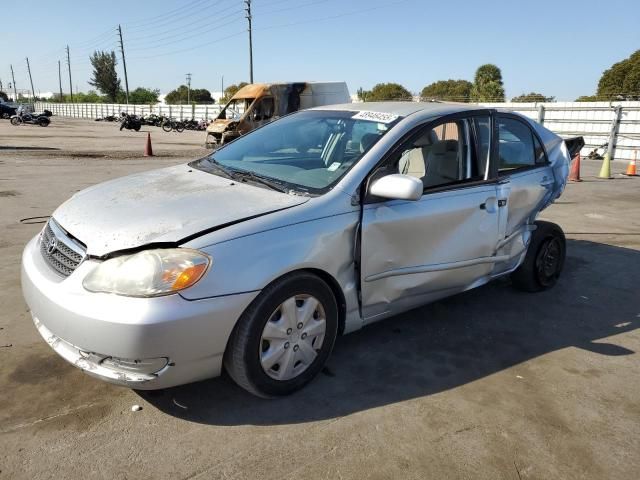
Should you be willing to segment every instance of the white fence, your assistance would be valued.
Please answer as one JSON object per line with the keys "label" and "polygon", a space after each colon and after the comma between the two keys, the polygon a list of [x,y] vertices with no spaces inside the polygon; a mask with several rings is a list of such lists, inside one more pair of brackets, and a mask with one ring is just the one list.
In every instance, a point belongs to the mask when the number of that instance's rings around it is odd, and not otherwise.
{"label": "white fence", "polygon": [[[609,148],[612,159],[621,160],[633,159],[634,151],[638,151],[638,159],[640,159],[640,101],[627,102],[566,102],[544,103],[488,103],[480,105],[495,108],[504,108],[518,112],[542,123],[545,127],[563,137],[584,136],[585,146],[581,153],[584,157],[595,148],[607,143],[611,135],[614,143]],[[600,148],[599,153],[604,153]]]}
{"label": "white fence", "polygon": [[222,107],[216,104],[210,105],[136,105],[118,104],[86,103],[58,103],[36,102],[35,106],[35,110],[40,112],[45,109],[49,110],[55,115],[76,118],[89,118],[93,119],[100,118],[110,115],[118,116],[122,111],[130,114],[147,116],[151,114],[162,115],[181,120],[194,119],[198,121],[203,119],[211,120],[218,115]]}
{"label": "white fence", "polygon": [[[583,157],[595,148],[607,143],[610,137],[614,140],[609,147],[613,160],[627,160],[632,159],[635,151],[640,151],[640,102],[556,102],[554,103],[489,103],[480,105],[489,107],[504,108],[518,112],[540,122],[547,128],[564,137],[581,136],[585,138],[585,147],[582,151]],[[180,119],[210,120],[216,117],[221,109],[221,105],[142,105],[59,103],[49,103],[39,102],[34,106],[38,112],[47,109],[60,116],[95,119],[109,115],[118,115],[123,112],[140,115],[158,114]]]}

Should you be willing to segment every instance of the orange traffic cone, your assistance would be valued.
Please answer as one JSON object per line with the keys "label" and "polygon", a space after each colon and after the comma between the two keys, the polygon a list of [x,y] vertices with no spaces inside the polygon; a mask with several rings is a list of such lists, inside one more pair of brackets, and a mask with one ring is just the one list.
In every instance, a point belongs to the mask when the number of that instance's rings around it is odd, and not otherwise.
{"label": "orange traffic cone", "polygon": [[629,161],[629,162],[625,175],[630,176],[638,176],[636,172],[637,153],[637,149],[634,153],[633,159]]}
{"label": "orange traffic cone", "polygon": [[147,157],[153,156],[150,133],[148,133],[147,139],[144,151],[144,156]]}
{"label": "orange traffic cone", "polygon": [[581,182],[580,175],[580,167],[581,157],[579,151],[572,162],[571,168],[568,179],[573,182]]}

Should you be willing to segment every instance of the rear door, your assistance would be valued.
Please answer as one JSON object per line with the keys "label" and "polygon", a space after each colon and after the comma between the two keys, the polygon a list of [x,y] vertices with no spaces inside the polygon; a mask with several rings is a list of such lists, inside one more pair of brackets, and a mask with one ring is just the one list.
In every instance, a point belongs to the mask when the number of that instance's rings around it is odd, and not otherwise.
{"label": "rear door", "polygon": [[424,184],[424,196],[416,202],[394,200],[366,199],[363,211],[361,234],[361,284],[363,315],[367,323],[470,287],[492,272],[499,228],[497,185],[490,177],[488,162],[491,140],[490,117],[486,115],[477,117],[459,116],[420,127],[396,147],[385,161],[372,175],[370,181],[391,173],[401,173],[419,178]]}
{"label": "rear door", "polygon": [[538,212],[540,207],[552,193],[554,182],[553,172],[550,167],[542,144],[533,130],[526,121],[514,115],[504,114],[497,114],[495,118],[496,155],[498,160],[496,165],[497,173],[502,190],[506,193],[507,201],[504,209],[500,212],[503,217],[502,237],[508,237],[529,222],[532,215]]}

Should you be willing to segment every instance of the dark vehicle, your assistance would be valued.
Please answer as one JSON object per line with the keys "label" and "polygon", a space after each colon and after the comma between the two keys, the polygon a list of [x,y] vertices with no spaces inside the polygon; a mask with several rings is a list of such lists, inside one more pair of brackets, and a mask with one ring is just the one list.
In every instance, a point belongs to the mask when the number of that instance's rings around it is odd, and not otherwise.
{"label": "dark vehicle", "polygon": [[166,118],[162,123],[162,128],[165,132],[169,132],[173,131],[182,132],[185,130],[185,124],[181,121],[177,121],[173,119]]}
{"label": "dark vehicle", "polygon": [[10,121],[12,125],[18,126],[24,124],[31,124],[38,125],[42,127],[46,127],[51,123],[49,118],[53,115],[51,111],[45,109],[44,112],[39,114],[35,114],[25,113],[19,109],[17,113],[11,117]]}
{"label": "dark vehicle", "polygon": [[139,118],[135,115],[123,114],[121,117],[121,121],[120,130],[126,129],[131,130],[139,131],[141,127],[141,122]]}
{"label": "dark vehicle", "polygon": [[4,103],[0,103],[0,118],[5,119],[9,119],[11,116],[16,115],[17,109],[17,108]]}

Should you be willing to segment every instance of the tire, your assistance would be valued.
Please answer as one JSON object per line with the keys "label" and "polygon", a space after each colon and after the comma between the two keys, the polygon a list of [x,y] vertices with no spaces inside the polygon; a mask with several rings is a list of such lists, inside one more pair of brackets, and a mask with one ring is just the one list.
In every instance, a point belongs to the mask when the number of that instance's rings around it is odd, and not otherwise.
{"label": "tire", "polygon": [[175,130],[180,133],[184,131],[185,129],[185,125],[181,122],[176,122],[175,125]]}
{"label": "tire", "polygon": [[136,132],[140,131],[141,127],[141,125],[140,124],[136,124],[136,127],[135,125],[134,129]]}
{"label": "tire", "polygon": [[50,122],[48,118],[42,118],[38,119],[38,125],[42,127],[46,127],[48,126]]}
{"label": "tire", "polygon": [[172,128],[172,124],[169,122],[164,122],[162,125],[162,130],[166,132],[171,132]]}
{"label": "tire", "polygon": [[523,263],[511,274],[512,283],[515,288],[528,292],[538,292],[552,288],[556,283],[562,271],[566,255],[566,240],[562,229],[554,223],[542,221],[535,221],[537,228],[534,232]]}
{"label": "tire", "polygon": [[13,117],[10,119],[10,123],[15,126],[20,125],[22,123],[19,117]]}
{"label": "tire", "polygon": [[[329,286],[315,275],[305,272],[299,272],[284,277],[267,286],[245,311],[238,321],[230,337],[224,356],[225,369],[237,384],[251,393],[264,398],[272,398],[290,394],[300,389],[313,379],[322,369],[332,350],[338,332],[338,312],[336,300]],[[305,307],[315,309],[308,315],[303,315]],[[277,337],[271,337],[273,341],[268,340],[270,334],[277,331]],[[318,333],[323,324],[324,319],[324,333]],[[287,316],[287,303],[292,314]],[[267,330],[267,323],[272,326]]]}
{"label": "tire", "polygon": [[126,127],[125,126],[124,123],[122,123],[119,129],[120,131],[124,130],[122,129]]}

